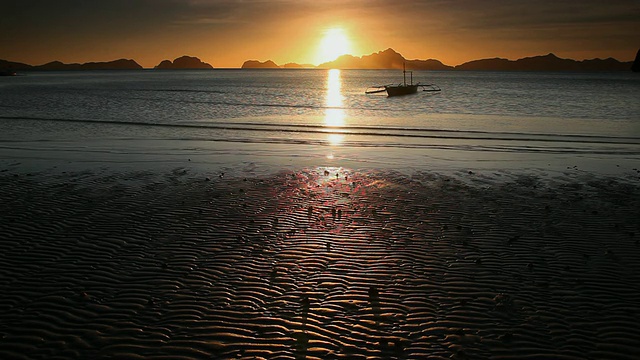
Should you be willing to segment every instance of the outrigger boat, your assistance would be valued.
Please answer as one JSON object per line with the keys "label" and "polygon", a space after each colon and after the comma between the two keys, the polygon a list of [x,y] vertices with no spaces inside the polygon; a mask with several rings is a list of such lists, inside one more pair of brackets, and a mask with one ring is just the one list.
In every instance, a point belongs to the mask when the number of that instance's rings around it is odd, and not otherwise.
{"label": "outrigger boat", "polygon": [[419,83],[413,84],[412,75],[412,71],[409,71],[410,77],[410,82],[411,83],[407,84],[406,79],[406,75],[407,71],[403,62],[403,83],[399,84],[393,84],[377,86],[373,86],[369,88],[364,92],[367,94],[372,94],[376,93],[387,92],[388,97],[405,95],[414,94],[420,89],[423,91],[442,91],[437,85],[433,84],[423,84]]}

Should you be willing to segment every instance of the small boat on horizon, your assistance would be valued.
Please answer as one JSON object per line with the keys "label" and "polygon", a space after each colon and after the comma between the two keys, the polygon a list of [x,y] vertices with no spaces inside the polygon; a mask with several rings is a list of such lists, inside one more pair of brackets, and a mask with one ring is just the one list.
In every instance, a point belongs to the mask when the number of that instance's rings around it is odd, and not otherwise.
{"label": "small boat on horizon", "polygon": [[410,83],[407,85],[406,78],[407,71],[403,62],[403,83],[399,84],[393,84],[369,87],[365,92],[365,94],[372,94],[377,93],[386,92],[388,97],[406,95],[413,94],[417,93],[418,89],[422,89],[422,91],[442,91],[437,85],[433,84],[423,84],[419,83],[413,84],[412,71],[409,71],[410,77]]}

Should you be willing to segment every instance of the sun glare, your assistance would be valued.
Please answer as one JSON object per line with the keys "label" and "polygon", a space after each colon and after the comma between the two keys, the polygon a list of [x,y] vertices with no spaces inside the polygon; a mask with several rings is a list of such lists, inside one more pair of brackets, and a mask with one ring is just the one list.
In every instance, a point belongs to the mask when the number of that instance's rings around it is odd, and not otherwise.
{"label": "sun glare", "polygon": [[[341,71],[337,69],[332,69],[328,71],[326,100],[325,119],[325,125],[330,132],[333,129],[341,127],[345,125],[345,120],[346,116],[345,111],[342,107],[343,105],[343,97],[341,89],[342,82],[341,79]],[[343,141],[344,135],[337,133],[329,133],[327,139],[329,144],[336,146],[340,145]]]}
{"label": "sun glare", "polygon": [[333,28],[325,31],[322,39],[319,45],[316,61],[318,64],[334,60],[340,56],[351,52],[351,43],[348,37],[341,28]]}

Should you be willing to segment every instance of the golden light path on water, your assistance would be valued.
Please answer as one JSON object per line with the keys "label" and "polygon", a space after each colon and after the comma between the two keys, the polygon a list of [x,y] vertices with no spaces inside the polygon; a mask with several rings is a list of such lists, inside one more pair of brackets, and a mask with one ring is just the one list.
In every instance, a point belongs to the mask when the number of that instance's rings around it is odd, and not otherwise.
{"label": "golden light path on water", "polygon": [[[344,109],[340,108],[343,106],[343,96],[341,92],[341,73],[339,69],[332,69],[328,71],[327,80],[326,106],[324,123],[330,132],[332,128],[339,128],[344,126],[346,115]],[[336,133],[330,133],[327,137],[327,142],[333,146],[339,146],[343,141],[344,135]],[[333,153],[330,153],[326,156],[331,159],[333,158]]]}

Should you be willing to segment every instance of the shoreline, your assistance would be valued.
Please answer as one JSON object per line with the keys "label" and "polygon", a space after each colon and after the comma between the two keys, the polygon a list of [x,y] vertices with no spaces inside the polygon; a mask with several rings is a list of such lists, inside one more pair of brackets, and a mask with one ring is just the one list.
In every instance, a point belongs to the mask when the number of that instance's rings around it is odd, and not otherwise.
{"label": "shoreline", "polygon": [[102,163],[102,168],[27,172],[5,167],[0,176],[2,252],[0,261],[0,357],[15,358],[59,357],[64,358],[112,357],[147,358],[424,358],[518,358],[541,357],[629,359],[638,352],[640,314],[636,308],[640,279],[640,183],[633,171],[625,179],[571,170],[557,176],[529,171],[496,173],[458,170],[450,174],[422,169],[411,173],[386,169],[354,170],[336,167],[297,167],[233,173],[221,167],[201,169],[194,165],[166,168],[117,169]]}
{"label": "shoreline", "polygon": [[[346,146],[303,146],[270,144],[268,151],[260,150],[261,144],[242,144],[241,149],[234,143],[206,143],[206,147],[195,147],[190,150],[174,150],[172,155],[162,151],[154,153],[144,146],[123,152],[94,150],[89,154],[82,152],[78,149],[66,150],[62,148],[51,151],[44,149],[3,149],[4,159],[0,160],[0,173],[27,174],[60,174],[86,171],[104,174],[133,172],[168,173],[177,170],[189,172],[191,176],[206,177],[222,172],[234,177],[259,177],[272,176],[284,171],[330,168],[362,172],[395,171],[407,176],[424,173],[431,173],[454,178],[459,181],[492,184],[516,179],[522,176],[532,176],[551,181],[555,179],[580,182],[590,178],[613,178],[632,184],[640,184],[640,164],[634,156],[626,157],[618,155],[577,156],[573,154],[522,154],[448,150],[402,149],[353,148]],[[172,149],[164,140],[160,148]]]}

